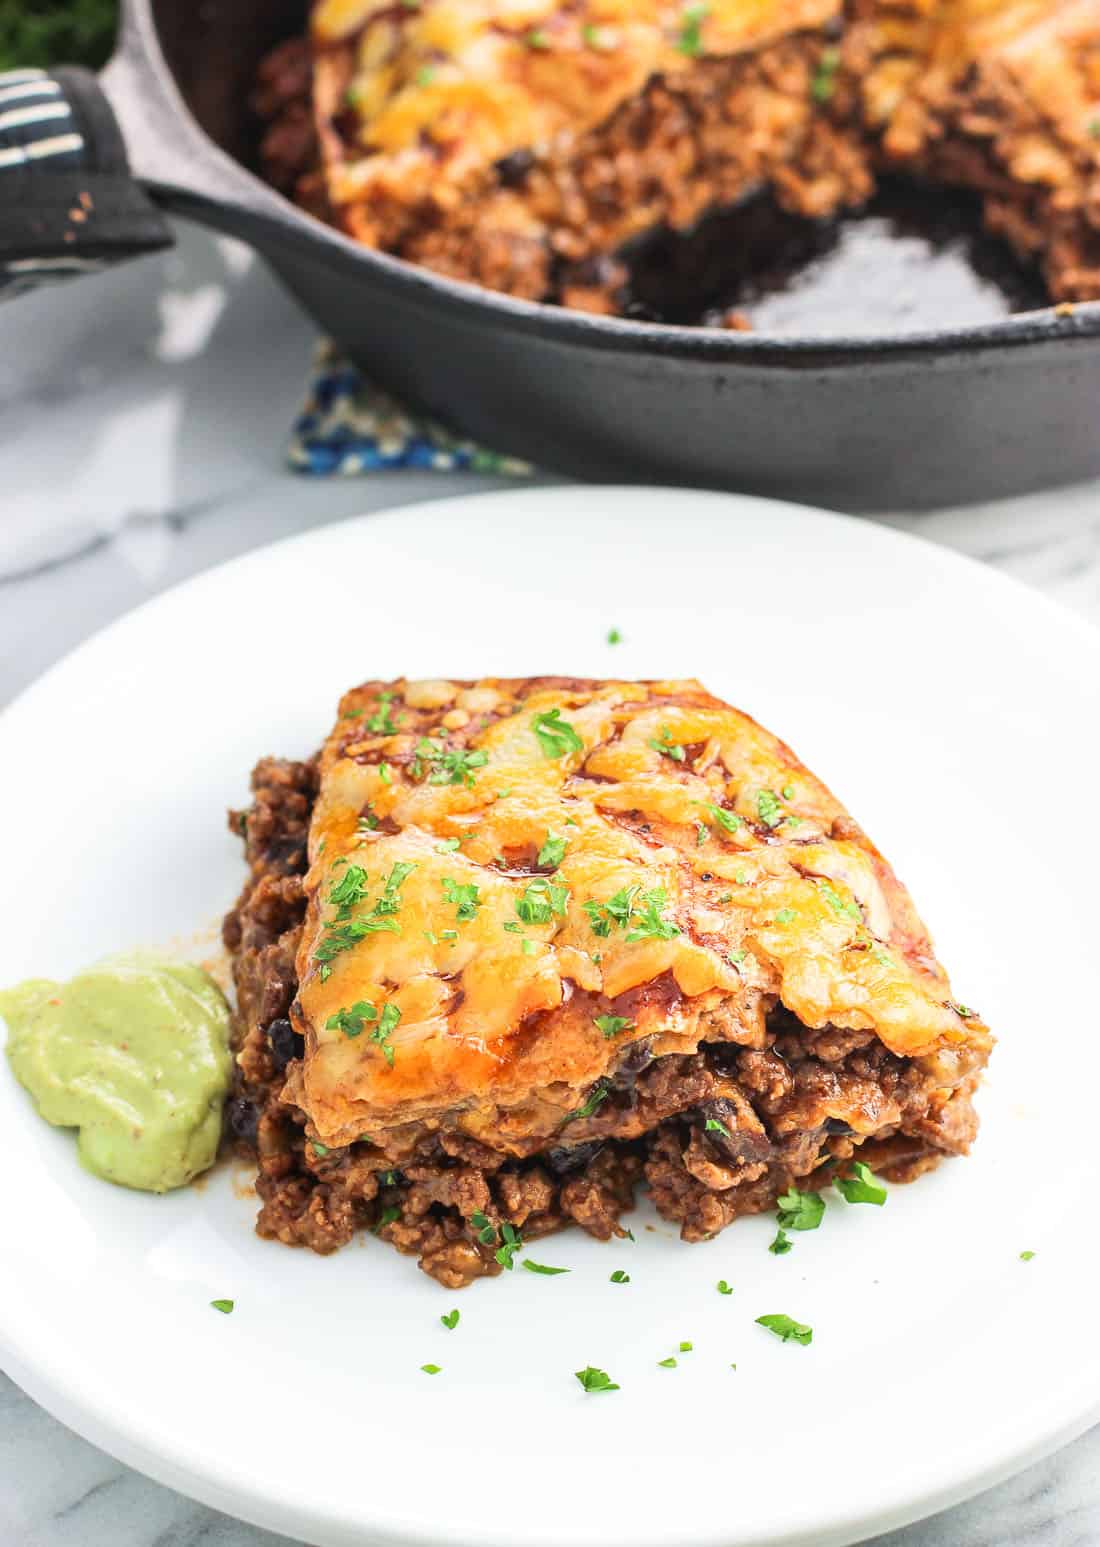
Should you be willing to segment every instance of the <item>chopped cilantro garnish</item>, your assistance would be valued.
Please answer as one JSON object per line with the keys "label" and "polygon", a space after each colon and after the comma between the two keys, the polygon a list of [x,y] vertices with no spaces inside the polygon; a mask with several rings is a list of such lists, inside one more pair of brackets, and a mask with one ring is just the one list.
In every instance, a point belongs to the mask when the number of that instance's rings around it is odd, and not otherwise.
{"label": "chopped cilantro garnish", "polygon": [[393,915],[399,911],[401,902],[399,894],[400,889],[406,879],[416,867],[416,862],[397,862],[393,866],[383,885],[382,893],[373,910],[374,914],[378,916]]}
{"label": "chopped cilantro garnish", "polygon": [[697,846],[701,846],[708,840],[709,832],[705,824],[699,822],[696,827],[696,842]]}
{"label": "chopped cilantro garnish", "polygon": [[359,866],[349,864],[329,892],[329,901],[337,906],[336,919],[327,926],[325,933],[314,953],[313,960],[320,964],[320,977],[324,982],[331,973],[330,963],[335,956],[347,950],[369,934],[382,931],[400,933],[399,926],[392,917],[400,908],[399,888],[415,867],[415,862],[398,862],[393,867],[383,886],[381,895],[366,917],[353,920],[349,917],[352,907],[364,900],[368,886],[368,874]]}
{"label": "chopped cilantro garnish", "polygon": [[521,1248],[523,1243],[521,1236],[510,1223],[504,1223],[501,1228],[501,1243],[494,1255],[497,1262],[507,1270],[512,1270],[514,1266],[514,1253]]}
{"label": "chopped cilantro garnish", "polygon": [[322,1158],[326,1156],[330,1153],[329,1147],[315,1140],[310,1143],[314,1154]]}
{"label": "chopped cilantro garnish", "polygon": [[869,1167],[859,1160],[851,1162],[851,1169],[855,1175],[848,1177],[838,1176],[834,1178],[834,1184],[849,1204],[866,1203],[882,1206],[885,1202],[887,1197],[887,1189],[877,1182]]}
{"label": "chopped cilantro garnish", "polygon": [[544,756],[548,758],[560,758],[569,753],[580,754],[584,752],[584,743],[572,725],[561,719],[560,707],[533,716],[532,727]]}
{"label": "chopped cilantro garnish", "polygon": [[846,900],[840,896],[831,883],[826,880],[819,880],[818,885],[819,890],[832,910],[839,915],[847,915],[858,922],[862,922],[862,915],[856,902],[850,898]]}
{"label": "chopped cilantro garnish", "polygon": [[614,926],[625,927],[628,923],[633,926],[626,938],[630,941],[645,938],[671,939],[680,933],[678,927],[659,915],[668,900],[665,888],[658,887],[639,894],[638,885],[622,889],[602,903],[594,899],[587,900],[583,905],[593,932],[601,938],[609,937]]}
{"label": "chopped cilantro garnish", "polygon": [[1019,1260],[1026,1262],[1030,1261],[1035,1257],[1036,1253],[1032,1250],[1025,1250],[1020,1252],[1019,1256]]}
{"label": "chopped cilantro garnish", "polygon": [[429,785],[464,785],[471,788],[475,783],[473,770],[484,767],[488,761],[487,753],[482,749],[450,748],[443,743],[424,737],[417,743],[414,760],[410,766],[410,773],[415,780],[423,776],[426,765],[432,768],[426,780]]}
{"label": "chopped cilantro garnish", "polygon": [[569,1268],[557,1267],[538,1263],[529,1258],[523,1258],[521,1264],[523,1268],[533,1273],[546,1276],[555,1276],[571,1272]]}
{"label": "chopped cilantro garnish", "polygon": [[574,1373],[586,1393],[594,1393],[621,1390],[620,1386],[612,1382],[608,1374],[604,1371],[590,1365]]}
{"label": "chopped cilantro garnish", "polygon": [[456,922],[466,922],[475,919],[481,904],[479,896],[479,886],[475,883],[457,883],[453,878],[444,877],[441,884],[444,900],[449,904],[454,904],[456,911]]}
{"label": "chopped cilantro garnish", "polygon": [[592,1116],[610,1093],[609,1087],[605,1084],[597,1082],[582,1106],[569,1113],[563,1121],[562,1126],[577,1120]]}
{"label": "chopped cilantro garnish", "polygon": [[634,1029],[636,1023],[628,1018],[607,1014],[593,1017],[593,1021],[604,1037],[609,1040],[620,1033],[626,1030]]}
{"label": "chopped cilantro garnish", "polygon": [[536,946],[534,941],[529,938],[524,938],[521,942],[521,949],[523,954],[529,956],[534,955],[536,951]]}
{"label": "chopped cilantro garnish", "polygon": [[679,1352],[688,1352],[693,1351],[693,1344],[689,1341],[681,1341],[679,1344]]}
{"label": "chopped cilantro garnish", "polygon": [[434,1376],[441,1372],[441,1367],[433,1363],[427,1363],[420,1367],[423,1372]]}
{"label": "chopped cilantro garnish", "polygon": [[658,1362],[658,1367],[665,1368],[673,1368],[677,1367],[677,1361],[674,1357],[670,1356]]}
{"label": "chopped cilantro garnish", "polygon": [[458,1309],[453,1310],[440,1316],[440,1320],[443,1325],[450,1330],[454,1330],[460,1319],[460,1313]]}
{"label": "chopped cilantro garnish", "polygon": [[361,708],[355,708],[345,712],[342,718],[347,719],[355,719],[360,717],[365,713],[365,709]]}
{"label": "chopped cilantro garnish", "polygon": [[221,1313],[228,1315],[234,1311],[235,1301],[231,1299],[215,1299],[210,1302],[210,1306]]}
{"label": "chopped cilantro garnish", "polygon": [[327,1019],[325,1028],[341,1030],[348,1038],[358,1037],[362,1032],[365,1024],[377,1020],[378,1014],[375,1004],[365,1001],[359,1001],[348,1007],[342,1008]]}
{"label": "chopped cilantro garnish", "polygon": [[634,911],[631,921],[632,927],[626,938],[628,942],[649,938],[668,940],[681,934],[678,926],[660,915],[667,902],[667,893],[662,886],[640,894],[639,905]]}
{"label": "chopped cilantro garnish", "polygon": [[471,1215],[470,1222],[477,1233],[477,1238],[481,1244],[489,1245],[495,1243],[497,1237],[495,1228],[483,1212],[477,1211]]}
{"label": "chopped cilantro garnish", "polygon": [[768,1250],[775,1255],[783,1255],[793,1250],[793,1244],[789,1239],[784,1229],[779,1228],[774,1239],[770,1244]]}
{"label": "chopped cilantro garnish", "polygon": [[516,901],[515,910],[519,919],[525,924],[542,924],[550,922],[553,916],[564,918],[570,893],[569,889],[544,877],[536,877],[528,884],[523,893]]}
{"label": "chopped cilantro garnish", "polygon": [[640,888],[636,885],[621,889],[602,904],[594,899],[590,899],[582,905],[589,919],[592,930],[598,936],[605,938],[610,936],[613,925],[625,926],[632,914],[634,898]]}
{"label": "chopped cilantro garnish", "polygon": [[[600,44],[596,40],[599,34],[599,28],[591,26],[586,26],[582,29],[585,43],[590,47],[599,48]],[[607,644],[612,645],[620,643],[623,637],[618,628],[612,626],[607,635]]]}
{"label": "chopped cilantro garnish", "polygon": [[760,789],[757,794],[757,811],[759,819],[767,828],[772,829],[779,825],[783,819],[783,813],[779,798],[770,789]]}
{"label": "chopped cilantro garnish", "polygon": [[401,1019],[401,1012],[398,1006],[391,1001],[383,1007],[378,1026],[372,1031],[368,1040],[378,1044],[389,1066],[393,1067],[395,1060],[394,1050],[389,1040]]}
{"label": "chopped cilantro garnish", "polygon": [[357,821],[357,830],[362,834],[371,831],[377,830],[380,823],[369,802]]}
{"label": "chopped cilantro garnish", "polygon": [[557,869],[565,855],[567,847],[567,840],[548,831],[544,842],[538,853],[537,861],[540,866],[546,866],[552,869]]}
{"label": "chopped cilantro garnish", "polygon": [[460,846],[461,840],[455,836],[441,841],[436,847],[436,852],[440,854],[444,854],[456,851]]}
{"label": "chopped cilantro garnish", "polygon": [[781,792],[783,799],[788,801],[794,798],[794,789],[792,785],[788,784],[782,787]]}
{"label": "chopped cilantro garnish", "polygon": [[440,931],[440,939],[444,941],[451,942],[457,940],[458,934],[457,930],[451,929]]}
{"label": "chopped cilantro garnish", "polygon": [[397,728],[392,719],[389,706],[394,696],[392,691],[384,691],[379,696],[379,705],[377,710],[365,723],[367,729],[376,734],[389,736],[396,733]]}
{"label": "chopped cilantro garnish", "polygon": [[823,104],[829,101],[835,90],[837,73],[841,62],[840,50],[833,48],[829,48],[823,51],[811,83],[811,97],[817,104]]}
{"label": "chopped cilantro garnish", "polygon": [[756,1318],[756,1322],[768,1330],[784,1342],[794,1341],[804,1346],[811,1344],[813,1335],[812,1330],[808,1325],[800,1323],[783,1313],[774,1313]]}
{"label": "chopped cilantro garnish", "polygon": [[715,822],[727,832],[732,833],[738,830],[743,824],[742,818],[735,813],[717,805],[707,803],[705,808]]}
{"label": "chopped cilantro garnish", "polygon": [[671,733],[667,725],[661,725],[659,738],[649,738],[647,744],[650,748],[674,761],[683,762],[686,755],[683,747],[672,742]]}
{"label": "chopped cilantro garnish", "polygon": [[716,1287],[719,1294],[726,1296],[733,1294],[732,1286],[725,1279],[720,1279],[717,1283]]}
{"label": "chopped cilantro garnish", "polygon": [[383,1228],[397,1221],[400,1217],[400,1208],[390,1205],[383,1209],[372,1229],[373,1234],[378,1235]]}
{"label": "chopped cilantro garnish", "polygon": [[964,1019],[974,1018],[978,1014],[975,1010],[961,1003],[953,1003],[951,1006],[957,1015]]}
{"label": "chopped cilantro garnish", "polygon": [[378,932],[400,933],[400,927],[394,918],[369,918],[332,924],[328,927],[313,956],[313,960],[320,964],[320,977],[322,982],[327,980],[331,972],[331,962],[334,957],[352,948],[356,943],[370,934]]}
{"label": "chopped cilantro garnish", "polygon": [[617,1284],[626,1284],[630,1282],[630,1275],[623,1270],[619,1269],[611,1273],[610,1278],[610,1282]]}
{"label": "chopped cilantro garnish", "polygon": [[777,1199],[778,1210],[777,1219],[781,1227],[802,1231],[814,1230],[820,1226],[826,1207],[824,1200],[817,1191],[800,1192],[792,1187]]}
{"label": "chopped cilantro garnish", "polygon": [[727,1138],[733,1138],[728,1129],[720,1120],[713,1118],[707,1118],[704,1127],[706,1132],[717,1132]]}
{"label": "chopped cilantro garnish", "polygon": [[389,785],[392,781],[391,771],[388,763],[383,762],[378,765],[380,779],[384,784]]}
{"label": "chopped cilantro garnish", "polygon": [[778,910],[775,915],[774,922],[780,925],[786,925],[794,921],[797,916],[795,910],[788,907],[783,907]]}
{"label": "chopped cilantro garnish", "polygon": [[682,13],[677,47],[680,52],[693,59],[703,54],[702,24],[710,12],[710,5],[706,3],[695,3],[685,7]]}
{"label": "chopped cilantro garnish", "polygon": [[533,29],[526,34],[525,41],[529,48],[538,51],[548,50],[551,46],[548,34],[543,29]]}
{"label": "chopped cilantro garnish", "polygon": [[[591,24],[587,24],[582,27],[582,38],[586,46],[598,52],[606,52],[612,50],[615,46],[614,36],[602,27]],[[608,643],[612,644],[620,642],[622,636],[617,629],[613,628],[609,631]]]}
{"label": "chopped cilantro garnish", "polygon": [[369,879],[365,870],[357,865],[349,865],[339,880],[333,884],[329,894],[329,901],[338,907],[341,915],[346,915],[350,908],[362,900],[369,888]]}
{"label": "chopped cilantro garnish", "polygon": [[424,938],[433,945],[438,944],[439,937],[434,931],[426,930],[423,933]]}

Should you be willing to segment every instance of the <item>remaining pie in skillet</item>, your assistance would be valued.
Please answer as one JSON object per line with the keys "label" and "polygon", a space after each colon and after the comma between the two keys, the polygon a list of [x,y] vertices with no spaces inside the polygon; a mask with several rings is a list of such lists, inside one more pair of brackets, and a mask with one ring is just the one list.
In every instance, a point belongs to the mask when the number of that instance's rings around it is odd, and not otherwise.
{"label": "remaining pie in skillet", "polygon": [[565,5],[552,0],[315,0],[308,42],[285,45],[264,64],[256,105],[273,122],[264,146],[270,176],[362,242],[490,288],[596,311],[618,311],[624,294],[623,244],[658,228],[688,229],[704,215],[767,189],[783,209],[817,218],[866,203],[882,170],[978,190],[989,223],[1026,259],[1038,261],[1055,300],[1100,297],[1100,0],[608,0]]}
{"label": "remaining pie in skillet", "polygon": [[640,1185],[689,1242],[710,1238],[734,1219],[861,1164],[904,1181],[967,1149],[977,1128],[971,1098],[992,1045],[981,1017],[957,1002],[904,886],[841,805],[778,739],[692,681],[625,682],[548,678],[367,683],[347,694],[322,752],[312,763],[260,762],[250,809],[232,818],[244,835],[251,876],[225,927],[239,994],[237,1080],[230,1125],[259,1160],[260,1234],[330,1252],[366,1224],[449,1287],[510,1265],[515,1243],[576,1223],[603,1240],[617,1233]]}

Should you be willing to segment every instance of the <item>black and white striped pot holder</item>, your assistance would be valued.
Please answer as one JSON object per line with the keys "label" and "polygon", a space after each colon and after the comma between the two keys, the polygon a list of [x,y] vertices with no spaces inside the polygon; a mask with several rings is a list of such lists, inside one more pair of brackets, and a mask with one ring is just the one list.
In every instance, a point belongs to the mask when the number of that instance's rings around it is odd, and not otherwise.
{"label": "black and white striped pot holder", "polygon": [[119,261],[169,246],[172,240],[167,225],[145,191],[130,176],[124,143],[114,114],[94,75],[79,68],[53,70],[26,69],[0,74],[0,300],[44,282],[95,271]]}

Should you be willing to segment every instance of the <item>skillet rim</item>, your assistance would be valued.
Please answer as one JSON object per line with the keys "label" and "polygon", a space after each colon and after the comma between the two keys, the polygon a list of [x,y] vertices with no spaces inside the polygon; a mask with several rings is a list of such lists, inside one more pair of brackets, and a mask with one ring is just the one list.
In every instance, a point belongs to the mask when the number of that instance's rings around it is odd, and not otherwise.
{"label": "skillet rim", "polygon": [[[256,221],[275,236],[335,268],[351,261],[420,311],[459,313],[559,343],[659,359],[814,368],[901,362],[915,356],[941,359],[1055,343],[1100,339],[1100,301],[1053,304],[986,323],[895,334],[788,335],[772,336],[688,325],[656,324],[574,311],[549,303],[528,301],[445,275],[364,245],[303,210],[213,141],[195,118],[165,57],[151,0],[122,0],[117,49],[101,78],[111,89],[112,106],[137,94],[144,100],[135,116],[179,165],[179,145],[162,132],[182,129],[195,153],[194,179],[159,178],[154,171],[136,174],[169,208],[214,225],[264,251],[251,232]],[[215,216],[239,217],[243,231]],[[214,189],[202,187],[203,172],[211,172]],[[161,115],[164,121],[154,127],[152,115]]]}

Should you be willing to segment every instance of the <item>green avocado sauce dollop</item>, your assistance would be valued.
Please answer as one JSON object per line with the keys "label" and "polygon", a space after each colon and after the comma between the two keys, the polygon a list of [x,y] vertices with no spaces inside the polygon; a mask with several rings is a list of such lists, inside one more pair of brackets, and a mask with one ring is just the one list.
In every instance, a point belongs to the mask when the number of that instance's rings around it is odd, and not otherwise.
{"label": "green avocado sauce dollop", "polygon": [[79,1129],[77,1151],[83,1167],[100,1177],[123,1186],[160,1193],[183,1186],[213,1164],[219,1144],[222,1109],[230,1081],[229,1009],[217,986],[201,968],[134,955],[107,959],[63,983],[32,979],[0,994],[0,1012],[9,1028],[6,1050],[13,1072],[33,1098],[40,1115],[52,1125]]}

